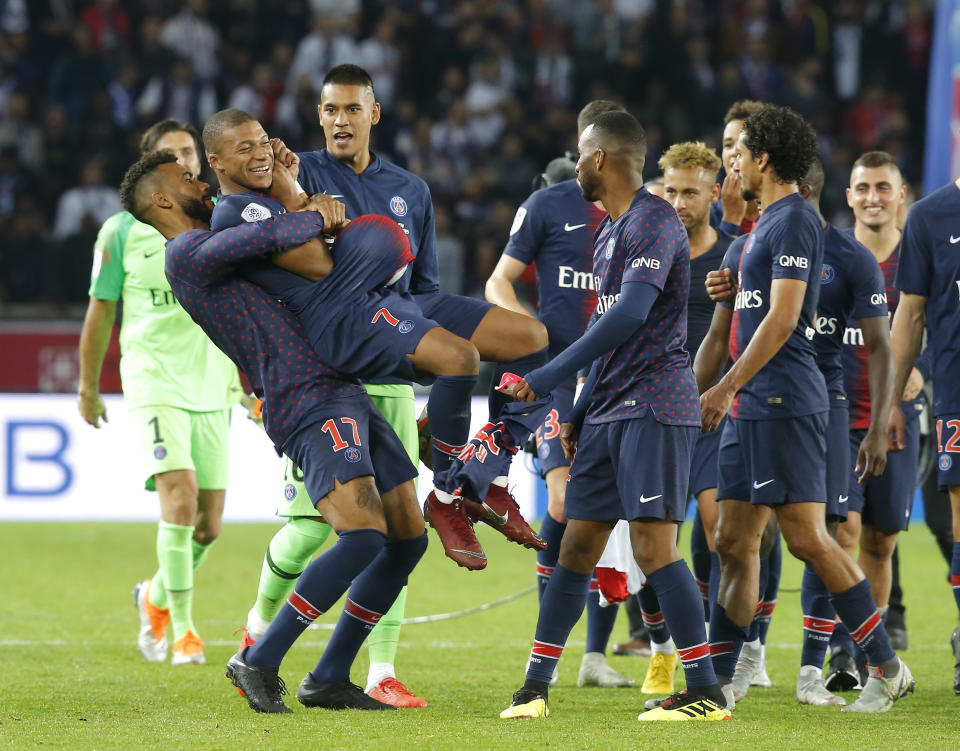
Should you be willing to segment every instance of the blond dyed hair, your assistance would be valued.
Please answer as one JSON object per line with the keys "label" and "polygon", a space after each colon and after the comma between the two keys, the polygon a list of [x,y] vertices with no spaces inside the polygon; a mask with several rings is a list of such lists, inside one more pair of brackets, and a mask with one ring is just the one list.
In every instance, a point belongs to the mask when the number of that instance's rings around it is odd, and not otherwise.
{"label": "blond dyed hair", "polygon": [[702,141],[695,142],[683,142],[672,145],[659,159],[658,166],[663,174],[668,169],[701,169],[715,179],[722,165],[720,157]]}

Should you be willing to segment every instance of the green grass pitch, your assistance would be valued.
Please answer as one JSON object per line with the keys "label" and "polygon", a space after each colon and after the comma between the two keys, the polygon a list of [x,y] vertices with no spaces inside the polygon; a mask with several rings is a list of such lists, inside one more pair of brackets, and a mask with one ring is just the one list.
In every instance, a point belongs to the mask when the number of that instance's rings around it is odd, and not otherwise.
{"label": "green grass pitch", "polygon": [[[641,725],[635,720],[644,698],[638,689],[578,689],[574,683],[585,640],[583,621],[575,628],[560,666],[560,682],[551,692],[551,717],[542,721],[501,721],[497,717],[521,682],[536,620],[536,598],[533,591],[504,605],[465,617],[404,627],[397,663],[400,677],[431,703],[428,709],[386,713],[330,712],[305,709],[295,701],[296,686],[320,655],[329,631],[309,630],[288,655],[281,672],[292,692],[286,698],[296,714],[279,717],[253,714],[222,673],[237,642],[232,631],[242,625],[253,598],[263,552],[275,525],[228,525],[196,579],[195,618],[206,647],[206,667],[146,664],[134,649],[138,622],[129,592],[136,581],[153,573],[155,526],[143,524],[9,524],[0,527],[3,569],[0,605],[0,748],[129,749],[509,749],[778,749],[960,749],[960,698],[952,695],[953,662],[947,643],[957,612],[945,577],[947,568],[922,524],[902,537],[901,556],[911,648],[903,655],[917,677],[917,692],[882,716],[849,716],[834,708],[801,707],[793,702],[801,636],[799,597],[800,564],[786,555],[780,598],[768,640],[769,671],[775,688],[753,689],[730,723]],[[454,611],[503,598],[534,582],[534,555],[482,527],[479,534],[490,558],[486,571],[471,574],[447,561],[432,531],[430,549],[410,583],[407,617]],[[647,659],[610,656],[614,667],[642,682]],[[354,666],[353,681],[364,682],[368,657],[363,650]],[[614,641],[627,636],[624,616],[614,630]],[[334,623],[338,607],[320,621]]]}

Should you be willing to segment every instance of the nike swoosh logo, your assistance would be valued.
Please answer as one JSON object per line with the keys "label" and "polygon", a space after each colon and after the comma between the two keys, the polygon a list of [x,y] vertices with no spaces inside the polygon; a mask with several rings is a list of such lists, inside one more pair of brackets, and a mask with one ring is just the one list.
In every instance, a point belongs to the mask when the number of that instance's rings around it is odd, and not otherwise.
{"label": "nike swoosh logo", "polygon": [[498,526],[504,526],[509,520],[509,509],[505,515],[501,515],[496,512],[485,502],[481,504],[493,521],[495,521]]}
{"label": "nike swoosh logo", "polygon": [[651,497],[646,497],[641,494],[639,501],[641,503],[646,503],[654,500],[658,498],[662,497],[662,493]]}
{"label": "nike swoosh logo", "polygon": [[951,244],[955,244],[959,242],[960,242],[960,236],[955,237],[951,235],[949,239]]}
{"label": "nike swoosh logo", "polygon": [[772,479],[759,484],[758,482],[754,481],[753,486],[754,489],[759,489],[775,481]]}
{"label": "nike swoosh logo", "polygon": [[151,253],[144,253],[144,259],[146,259],[158,254],[158,253],[162,252],[163,248],[156,250]]}
{"label": "nike swoosh logo", "polygon": [[848,496],[840,495],[838,499],[838,502],[842,504],[842,503],[846,503],[848,500]]}
{"label": "nike swoosh logo", "polygon": [[586,224],[570,225],[569,223],[565,223],[564,228],[565,231],[569,232],[586,226]]}

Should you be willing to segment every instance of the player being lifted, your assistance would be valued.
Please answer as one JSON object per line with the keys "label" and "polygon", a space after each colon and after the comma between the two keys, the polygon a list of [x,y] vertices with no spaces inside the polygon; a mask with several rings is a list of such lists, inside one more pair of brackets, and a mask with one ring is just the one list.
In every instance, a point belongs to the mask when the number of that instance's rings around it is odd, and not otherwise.
{"label": "player being lifted", "polygon": [[734,408],[721,437],[718,489],[720,508],[717,548],[722,564],[721,584],[710,622],[710,650],[719,679],[728,685],[758,601],[759,541],[773,509],[791,552],[811,566],[824,582],[836,610],[870,658],[875,670],[857,701],[843,711],[883,712],[915,686],[911,673],[891,649],[869,585],[857,565],[828,534],[825,526],[827,388],[816,363],[812,339],[823,252],[819,215],[799,194],[798,184],[816,157],[817,143],[812,127],[788,108],[767,106],[746,119],[736,150],[745,199],[759,199],[765,212],[744,246],[739,262],[737,291],[731,327],[731,353],[735,364],[719,382],[700,397],[704,430],[715,430],[724,416]]}
{"label": "player being lifted", "polygon": [[501,718],[547,716],[548,684],[570,631],[583,610],[587,583],[617,519],[629,520],[635,559],[657,594],[685,670],[687,691],[671,696],[662,705],[640,715],[641,720],[721,720],[730,718],[708,654],[698,587],[676,547],[676,526],[684,518],[691,453],[697,437],[698,416],[696,385],[685,348],[686,310],[689,287],[689,242],[674,209],[641,187],[646,145],[642,126],[627,112],[602,113],[580,136],[577,172],[584,199],[600,201],[609,214],[599,228],[595,244],[593,272],[599,300],[596,321],[580,339],[546,365],[527,374],[515,390],[518,398],[529,400],[551,392],[582,368],[593,364],[584,391],[561,430],[569,453],[576,447],[564,508],[569,519],[562,541],[559,560],[544,594],[525,682]]}

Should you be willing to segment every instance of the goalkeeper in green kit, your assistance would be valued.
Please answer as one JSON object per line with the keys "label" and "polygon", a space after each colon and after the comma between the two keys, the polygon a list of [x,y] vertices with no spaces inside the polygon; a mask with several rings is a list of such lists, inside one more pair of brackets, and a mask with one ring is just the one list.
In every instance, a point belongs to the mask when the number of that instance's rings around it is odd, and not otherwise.
{"label": "goalkeeper in green kit", "polygon": [[[80,341],[79,412],[95,428],[108,418],[99,391],[100,373],[115,319],[118,298],[123,300],[120,371],[125,404],[135,429],[130,448],[143,469],[146,488],[157,491],[161,514],[156,545],[159,567],[154,577],[138,584],[133,593],[141,620],[137,648],[147,661],[166,661],[168,626],[173,628],[172,665],[204,664],[203,646],[192,619],[193,575],[220,532],[228,467],[228,437],[231,409],[242,394],[237,368],[209,339],[177,302],[164,273],[165,241],[161,234],[124,211],[109,218],[102,226],[95,245],[88,306]],[[184,168],[198,176],[201,170],[201,141],[194,126],[166,119],[147,129],[140,143],[142,153],[163,149],[171,150]]]}

